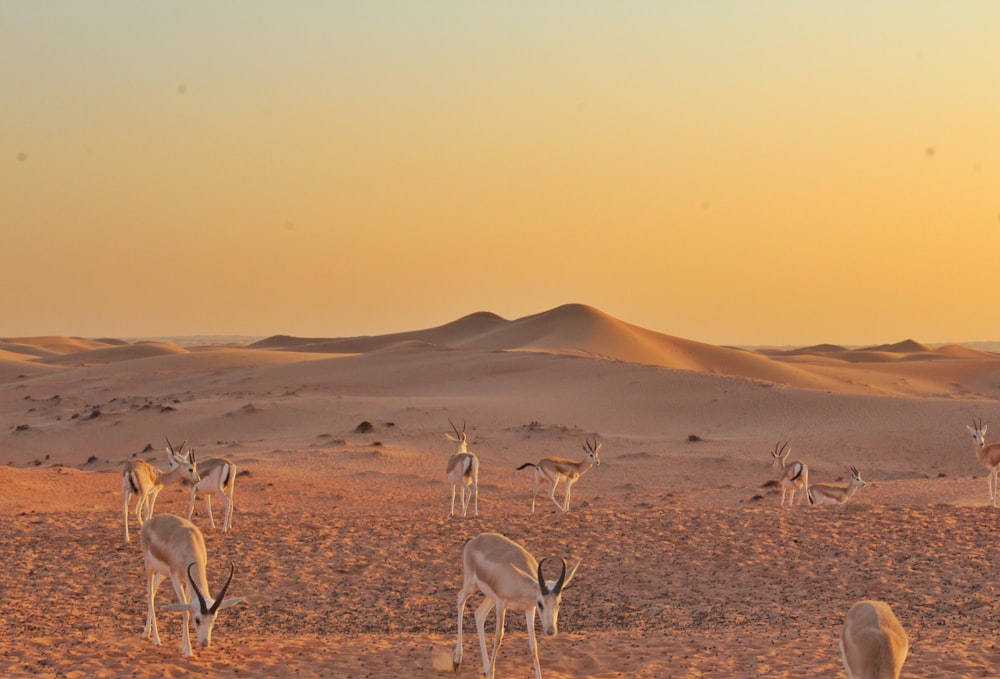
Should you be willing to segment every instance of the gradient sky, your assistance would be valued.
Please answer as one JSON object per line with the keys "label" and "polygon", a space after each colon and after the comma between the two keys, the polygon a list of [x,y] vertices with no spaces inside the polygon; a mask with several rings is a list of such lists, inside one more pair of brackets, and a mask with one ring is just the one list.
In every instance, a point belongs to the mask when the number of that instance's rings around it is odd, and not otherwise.
{"label": "gradient sky", "polygon": [[880,343],[912,338],[926,342],[1000,340],[1000,47],[1000,2],[977,2],[385,2],[130,2],[0,0],[0,336],[55,334],[128,337],[205,334],[348,336],[425,328],[483,309],[512,319],[571,302],[588,303],[620,319],[668,334],[716,344]]}

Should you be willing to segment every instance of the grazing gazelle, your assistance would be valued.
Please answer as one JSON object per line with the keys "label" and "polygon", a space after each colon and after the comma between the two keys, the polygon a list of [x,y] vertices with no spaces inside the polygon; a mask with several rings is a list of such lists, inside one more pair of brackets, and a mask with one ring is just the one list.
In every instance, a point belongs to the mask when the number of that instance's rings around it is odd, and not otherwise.
{"label": "grazing gazelle", "polygon": [[[224,504],[224,514],[222,532],[226,532],[231,528],[232,516],[234,505],[234,494],[236,475],[236,465],[230,460],[226,458],[210,458],[199,461],[198,470],[201,480],[197,483],[191,485],[189,510],[187,519],[191,520],[194,510],[198,491],[203,493],[212,529],[216,527],[213,514],[211,497],[214,493],[221,498]],[[171,457],[171,467],[175,463]],[[193,449],[188,453],[193,456]]]}
{"label": "grazing gazelle", "polygon": [[130,542],[129,523],[129,505],[132,494],[137,496],[135,510],[137,522],[141,524],[152,516],[157,495],[167,485],[184,480],[195,485],[200,481],[194,454],[184,457],[173,450],[168,441],[168,454],[173,468],[165,472],[142,460],[127,461],[123,474],[124,513],[126,542]]}
{"label": "grazing gazelle", "polygon": [[849,679],[897,679],[906,658],[909,644],[907,634],[888,604],[881,601],[864,600],[854,604],[846,616],[840,642],[841,654]]}
{"label": "grazing gazelle", "polygon": [[782,492],[781,505],[784,505],[786,494],[790,490],[789,506],[793,506],[797,490],[801,492],[800,503],[805,501],[809,489],[808,478],[808,467],[800,461],[793,461],[789,465],[786,461],[792,449],[787,449],[788,441],[783,444],[777,442],[775,449],[771,452],[773,469],[780,472],[779,480]]}
{"label": "grazing gazelle", "polygon": [[[539,562],[519,544],[498,533],[484,533],[466,542],[463,554],[463,586],[458,595],[458,638],[453,658],[453,670],[457,670],[462,660],[463,644],[463,618],[467,599],[478,589],[487,597],[474,612],[486,679],[493,679],[497,657],[504,634],[505,615],[507,610],[525,611],[529,646],[533,657],[536,679],[542,679],[534,627],[536,609],[539,615],[544,632],[551,636],[556,636],[562,589],[568,586],[579,566],[579,561],[567,571],[566,559],[558,559],[561,564],[561,571],[556,581],[545,581],[541,567],[548,559]],[[496,627],[492,655],[488,654],[485,637],[485,622],[490,611],[496,607]]]}
{"label": "grazing gazelle", "polygon": [[[189,521],[176,515],[164,514],[155,516],[144,523],[141,532],[141,542],[146,571],[148,612],[142,638],[151,638],[155,645],[160,645],[154,606],[156,591],[163,580],[170,576],[179,603],[162,606],[164,610],[183,611],[182,641],[181,648],[185,658],[192,654],[188,623],[189,614],[193,612],[196,635],[201,647],[210,647],[212,629],[218,611],[242,602],[245,598],[223,599],[232,579],[235,567],[231,565],[230,575],[214,600],[209,593],[206,571],[207,556],[204,538],[200,530]],[[188,583],[196,596],[197,602],[191,599]]]}
{"label": "grazing gazelle", "polygon": [[455,433],[455,437],[446,432],[445,437],[458,444],[458,449],[447,461],[446,471],[452,493],[450,514],[454,516],[455,510],[456,489],[461,489],[461,495],[462,517],[466,516],[470,498],[473,503],[474,515],[478,517],[478,483],[479,461],[476,455],[468,451],[467,444],[466,423],[463,421],[463,428],[460,432],[449,417],[449,421]]}
{"label": "grazing gazelle", "polygon": [[981,465],[988,470],[988,482],[990,501],[991,506],[996,507],[997,495],[998,467],[1000,463],[1000,443],[986,444],[985,438],[988,425],[983,425],[980,419],[977,423],[974,419],[972,427],[965,425],[973,438],[977,457]]}
{"label": "grazing gazelle", "polygon": [[807,494],[810,504],[816,505],[829,504],[845,504],[859,488],[867,485],[856,467],[850,466],[852,477],[846,487],[836,485],[819,483],[808,487]]}
{"label": "grazing gazelle", "polygon": [[[532,513],[535,509],[535,503],[538,492],[543,483],[547,481],[551,484],[549,490],[549,496],[559,509],[565,512],[569,509],[572,485],[584,474],[596,465],[600,465],[599,451],[603,444],[596,440],[592,443],[588,440],[583,444],[583,448],[587,455],[584,459],[578,462],[564,458],[552,457],[543,459],[537,463],[524,463],[516,469],[519,470],[533,466],[535,478],[535,486],[532,501]],[[566,483],[564,502],[561,506],[555,497],[556,489],[561,479],[565,479]]]}

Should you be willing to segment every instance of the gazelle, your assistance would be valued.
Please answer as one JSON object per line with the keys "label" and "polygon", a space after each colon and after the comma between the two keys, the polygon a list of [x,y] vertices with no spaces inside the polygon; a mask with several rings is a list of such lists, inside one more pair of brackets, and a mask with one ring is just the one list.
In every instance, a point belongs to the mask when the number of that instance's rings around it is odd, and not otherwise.
{"label": "gazelle", "polygon": [[[547,481],[551,484],[549,490],[549,496],[559,509],[565,512],[569,509],[572,485],[584,474],[596,465],[600,465],[599,451],[603,444],[595,439],[593,443],[588,440],[583,444],[583,448],[587,455],[584,459],[578,462],[564,458],[552,457],[543,459],[537,463],[526,463],[518,466],[517,471],[530,466],[534,468],[535,486],[532,501],[532,512],[534,512],[536,499],[540,487]],[[563,478],[566,482],[564,502],[561,506],[555,497],[556,487]]]}
{"label": "gazelle", "polygon": [[977,423],[974,419],[972,427],[965,425],[973,438],[977,457],[981,465],[988,470],[988,482],[990,501],[991,506],[996,507],[997,495],[998,467],[1000,467],[1000,443],[986,444],[985,438],[988,425],[983,425],[980,419]]}
{"label": "gazelle", "polygon": [[[226,532],[231,528],[232,516],[234,505],[234,494],[236,475],[236,465],[230,460],[226,458],[209,458],[198,462],[198,470],[201,480],[191,486],[188,520],[192,518],[199,490],[204,494],[205,501],[212,529],[216,527],[213,514],[211,496],[215,494],[222,498],[224,505],[224,514],[222,532]],[[175,464],[172,459],[171,466]],[[189,453],[193,455],[193,450]]]}
{"label": "gazelle", "polygon": [[844,665],[850,679],[897,679],[906,658],[909,644],[907,634],[888,604],[881,601],[866,600],[855,603],[846,616],[839,645]]}
{"label": "gazelle", "polygon": [[[461,663],[463,650],[463,619],[467,599],[478,589],[487,597],[474,613],[486,679],[493,679],[497,657],[504,634],[505,615],[507,610],[525,611],[529,646],[533,657],[536,679],[542,679],[534,627],[536,609],[541,619],[542,628],[547,635],[554,636],[558,633],[557,625],[562,590],[569,585],[579,566],[579,561],[568,571],[566,559],[559,559],[562,568],[556,581],[545,581],[541,567],[548,559],[539,562],[522,546],[502,535],[495,533],[484,533],[466,542],[463,554],[463,586],[458,595],[458,638],[453,658],[453,670],[457,670]],[[496,607],[496,628],[492,655],[488,654],[485,637],[485,622],[490,611]]]}
{"label": "gazelle", "polygon": [[454,430],[455,436],[445,433],[446,438],[458,444],[458,450],[447,460],[446,471],[451,487],[452,494],[450,515],[454,515],[455,509],[456,490],[461,488],[461,495],[462,517],[466,516],[470,498],[473,503],[474,515],[478,517],[478,483],[479,461],[476,455],[468,451],[467,444],[466,424],[464,421],[461,433],[449,417],[449,422]]}
{"label": "gazelle", "polygon": [[[181,649],[186,658],[192,654],[188,623],[189,614],[193,612],[196,635],[200,646],[207,647],[211,645],[211,634],[217,612],[244,601],[244,597],[224,599],[234,573],[232,564],[228,578],[215,599],[210,596],[206,572],[207,555],[204,538],[200,530],[189,521],[176,515],[165,514],[155,516],[144,523],[141,532],[141,542],[146,571],[148,612],[142,638],[151,638],[155,645],[160,645],[155,612],[155,594],[162,581],[169,575],[179,602],[160,607],[165,610],[183,611],[183,620]],[[188,582],[196,595],[197,602],[191,600]]]}
{"label": "gazelle", "polygon": [[847,487],[820,483],[809,486],[806,492],[810,503],[814,505],[833,504],[845,504],[858,489],[867,485],[856,467],[850,466],[852,476]]}
{"label": "gazelle", "polygon": [[800,503],[805,501],[809,489],[808,478],[808,466],[799,461],[793,461],[789,465],[786,461],[792,449],[787,449],[788,441],[783,444],[776,443],[774,451],[771,452],[773,469],[780,472],[779,480],[782,492],[781,505],[784,505],[786,494],[790,490],[789,506],[793,506],[797,490],[801,492]]}
{"label": "gazelle", "polygon": [[168,442],[168,452],[173,468],[165,472],[142,460],[133,460],[126,463],[122,479],[124,499],[125,540],[130,543],[129,522],[129,505],[132,495],[137,495],[135,508],[136,520],[140,525],[152,516],[157,495],[167,485],[184,480],[194,484],[200,481],[197,469],[197,465],[193,451],[187,458],[175,452]]}

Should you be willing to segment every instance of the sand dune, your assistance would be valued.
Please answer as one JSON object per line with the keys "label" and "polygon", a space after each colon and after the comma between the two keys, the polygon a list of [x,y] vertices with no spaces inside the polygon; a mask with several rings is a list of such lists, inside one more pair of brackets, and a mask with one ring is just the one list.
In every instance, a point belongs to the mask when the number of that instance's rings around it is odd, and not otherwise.
{"label": "sand dune", "polygon": [[[911,635],[912,650],[905,677],[990,676],[1000,657],[991,644],[1000,610],[991,567],[996,511],[987,506],[986,481],[964,427],[973,417],[1000,424],[1000,357],[956,346],[933,349],[912,341],[854,350],[828,345],[778,351],[750,351],[702,344],[641,329],[586,306],[569,305],[513,321],[480,312],[436,328],[372,338],[304,339],[277,336],[248,347],[193,347],[103,339],[19,338],[0,345],[0,504],[6,527],[0,538],[0,673],[4,676],[296,676],[439,677],[450,675],[462,543],[480,531],[501,530],[541,554],[584,558],[581,571],[565,594],[558,638],[540,638],[540,658],[546,679],[634,677],[841,677],[836,640],[846,610],[861,597],[889,600]],[[160,611],[162,648],[139,639],[145,613],[139,543],[124,544],[120,469],[125,460],[139,458],[163,465],[164,438],[193,445],[199,457],[227,456],[239,465],[233,532],[211,531],[201,501],[194,520],[206,530],[213,587],[230,561],[238,568],[233,593],[253,595],[254,603],[221,612],[211,647],[181,658],[177,615]],[[768,452],[777,440],[790,440],[794,455],[810,464],[812,482],[843,482],[847,466],[857,465],[869,483],[844,507],[778,509]],[[532,479],[518,464],[552,454],[581,459],[584,438],[602,439],[602,463],[574,485],[572,510],[564,515],[545,497],[530,514]],[[481,457],[480,517],[449,518],[444,463],[454,446],[444,438],[450,419],[467,423],[471,448]],[[511,615],[498,669],[501,676],[533,677],[522,615]],[[461,677],[478,677],[479,653],[470,612]],[[187,514],[187,490],[171,486],[160,494],[157,511]],[[161,605],[174,599],[167,584],[157,598]]]}

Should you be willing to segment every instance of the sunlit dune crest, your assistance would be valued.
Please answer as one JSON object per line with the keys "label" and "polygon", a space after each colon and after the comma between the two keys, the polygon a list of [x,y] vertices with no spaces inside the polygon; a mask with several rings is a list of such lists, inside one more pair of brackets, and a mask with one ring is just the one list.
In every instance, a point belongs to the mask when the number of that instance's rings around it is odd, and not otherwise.
{"label": "sunlit dune crest", "polygon": [[186,349],[175,345],[155,342],[142,342],[135,344],[123,344],[115,346],[97,348],[62,354],[39,359],[43,362],[54,365],[76,363],[111,363],[125,361],[131,361],[165,355],[188,353]]}

